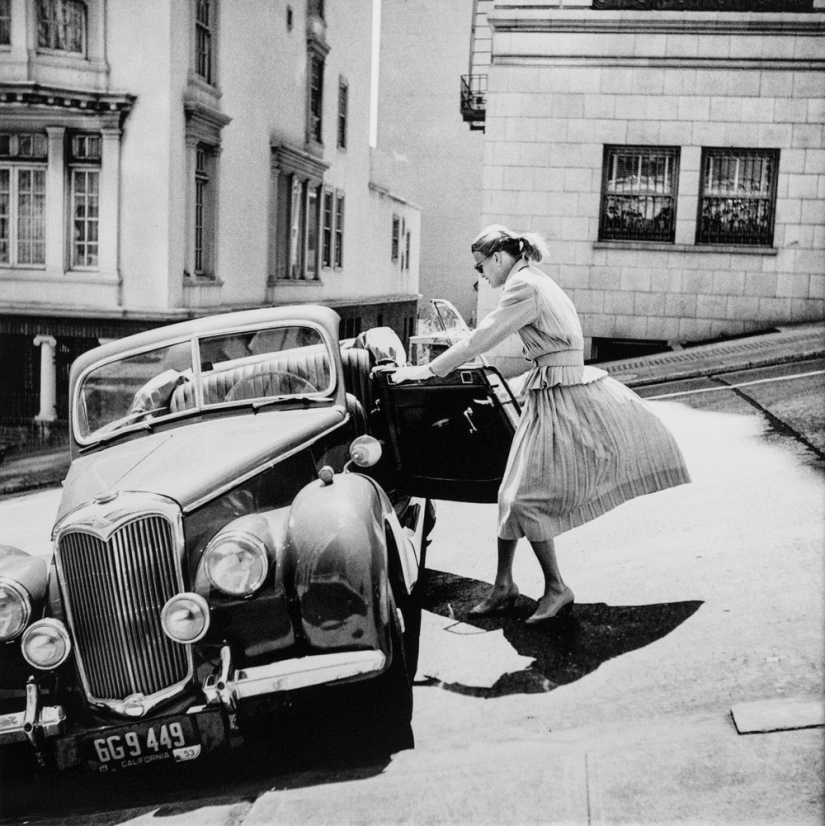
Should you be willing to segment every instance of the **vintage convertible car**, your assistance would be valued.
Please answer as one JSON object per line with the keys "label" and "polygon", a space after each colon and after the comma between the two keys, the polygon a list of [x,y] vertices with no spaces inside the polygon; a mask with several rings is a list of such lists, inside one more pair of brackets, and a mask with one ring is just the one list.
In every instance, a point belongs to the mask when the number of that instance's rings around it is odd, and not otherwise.
{"label": "vintage convertible car", "polygon": [[18,549],[0,545],[0,746],[4,755],[19,749],[60,770],[80,765],[103,771],[191,760],[241,742],[265,714],[276,721],[297,698],[322,695],[325,703],[356,703],[363,734],[388,751],[412,747],[412,683],[416,669],[420,620],[419,587],[428,536],[435,522],[434,498],[494,502],[519,408],[499,372],[479,361],[440,379],[396,386],[387,379],[403,355],[393,332],[381,327],[344,344],[338,341],[339,316],[326,307],[301,306],[229,313],[150,331],[101,346],[76,360],[70,377],[72,461],[55,523],[51,565]]}

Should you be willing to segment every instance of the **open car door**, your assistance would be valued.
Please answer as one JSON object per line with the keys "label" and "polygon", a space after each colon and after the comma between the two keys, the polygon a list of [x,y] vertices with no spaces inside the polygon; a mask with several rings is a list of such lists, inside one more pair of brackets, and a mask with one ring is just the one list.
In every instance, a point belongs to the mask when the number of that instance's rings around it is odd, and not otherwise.
{"label": "open car door", "polygon": [[[389,380],[392,370],[377,372],[375,377],[379,403],[387,429],[386,436],[395,461],[399,489],[411,495],[447,500],[490,503],[496,501],[520,410],[507,382],[495,368],[479,360],[464,364],[443,378],[434,377],[425,381],[393,384]],[[449,302],[439,300],[435,309],[435,323],[439,327],[429,334],[431,341],[451,343],[470,332],[458,312]]]}

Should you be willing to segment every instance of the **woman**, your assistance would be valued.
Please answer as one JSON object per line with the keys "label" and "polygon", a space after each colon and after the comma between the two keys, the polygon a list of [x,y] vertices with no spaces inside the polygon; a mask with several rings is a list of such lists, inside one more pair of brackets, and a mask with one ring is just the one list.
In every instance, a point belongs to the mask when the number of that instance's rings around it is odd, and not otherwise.
{"label": "woman", "polygon": [[528,624],[541,623],[571,611],[575,595],[561,577],[553,537],[594,518],[629,499],[690,481],[679,447],[661,421],[637,395],[599,369],[584,366],[582,330],[573,303],[550,277],[530,264],[548,258],[546,243],[536,234],[517,234],[497,224],[483,230],[471,244],[476,269],[494,288],[505,286],[496,309],[483,319],[468,338],[452,346],[425,367],[401,367],[392,375],[395,382],[442,376],[473,357],[489,350],[515,331],[523,341],[525,357],[534,364],[523,385],[526,397],[499,492],[498,563],[494,585],[485,599],[469,611],[477,617],[511,607],[520,593],[511,574],[518,538],[528,538],[545,578],[544,593]]}

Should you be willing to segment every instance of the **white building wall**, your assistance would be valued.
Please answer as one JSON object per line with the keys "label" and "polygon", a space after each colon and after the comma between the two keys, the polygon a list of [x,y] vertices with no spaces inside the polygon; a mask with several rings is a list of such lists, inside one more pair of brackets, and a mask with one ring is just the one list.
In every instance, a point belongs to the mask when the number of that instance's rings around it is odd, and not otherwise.
{"label": "white building wall", "polygon": [[[662,13],[535,9],[516,2],[498,2],[492,15],[494,64],[490,69],[484,166],[485,184],[484,219],[543,233],[549,240],[552,256],[546,269],[570,295],[580,312],[586,336],[690,341],[825,317],[825,156],[822,58],[824,21],[819,14],[668,13],[679,25],[664,26]],[[780,152],[774,249],[695,246],[701,147],[779,148]],[[681,147],[681,156],[675,244],[597,242],[604,144],[637,144]],[[479,295],[479,314],[487,312],[497,297],[484,290]],[[516,349],[511,342],[501,355],[512,359]]]}

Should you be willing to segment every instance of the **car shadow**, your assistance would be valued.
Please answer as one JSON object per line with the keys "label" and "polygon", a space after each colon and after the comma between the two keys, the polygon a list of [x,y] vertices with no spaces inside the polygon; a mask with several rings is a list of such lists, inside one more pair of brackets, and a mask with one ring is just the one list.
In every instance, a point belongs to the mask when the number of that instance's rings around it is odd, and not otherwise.
{"label": "car shadow", "polygon": [[484,618],[474,618],[468,610],[485,597],[489,589],[488,583],[434,570],[426,570],[422,590],[422,608],[436,614],[452,618],[484,630],[502,630],[505,637],[519,655],[534,658],[534,662],[526,670],[502,675],[492,687],[483,688],[432,680],[428,682],[454,692],[482,698],[493,698],[512,694],[548,692],[559,686],[571,683],[594,671],[605,661],[648,645],[666,636],[696,612],[703,603],[695,600],[682,602],[635,606],[611,606],[604,603],[584,604],[576,603],[569,618],[551,621],[539,626],[525,626],[524,621],[536,608],[536,601],[521,595],[512,610]]}

